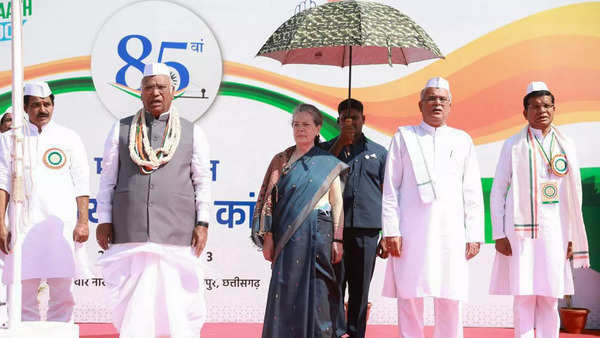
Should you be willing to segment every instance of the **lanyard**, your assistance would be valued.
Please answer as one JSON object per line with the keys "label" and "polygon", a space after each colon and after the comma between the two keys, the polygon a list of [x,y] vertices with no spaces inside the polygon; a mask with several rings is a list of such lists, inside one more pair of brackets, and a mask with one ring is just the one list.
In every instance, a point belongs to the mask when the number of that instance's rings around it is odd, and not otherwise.
{"label": "lanyard", "polygon": [[550,154],[548,155],[545,151],[542,145],[538,139],[537,136],[534,135],[534,137],[539,146],[539,149],[541,149],[541,153],[546,160],[547,160],[549,166],[550,165],[551,167],[552,156],[552,152],[555,136],[554,138],[554,133],[552,133],[550,145]]}

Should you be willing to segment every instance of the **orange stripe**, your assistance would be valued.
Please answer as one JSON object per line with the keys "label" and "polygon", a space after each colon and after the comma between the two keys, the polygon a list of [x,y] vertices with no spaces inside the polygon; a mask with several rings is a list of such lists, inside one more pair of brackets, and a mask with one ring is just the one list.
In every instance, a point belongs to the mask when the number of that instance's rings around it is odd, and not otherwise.
{"label": "orange stripe", "polygon": [[[26,80],[58,74],[79,71],[89,71],[91,64],[91,55],[84,55],[86,56],[81,56],[63,59],[34,65],[25,67],[24,74],[24,79]],[[10,86],[12,82],[12,71],[4,71],[0,73],[0,87]]]}
{"label": "orange stripe", "polygon": [[[514,132],[526,121],[521,117],[523,92],[527,83],[533,79],[542,79],[549,83],[559,102],[584,100],[595,103],[586,110],[600,110],[594,79],[600,78],[600,66],[595,57],[600,50],[600,38],[585,36],[552,36],[523,41],[510,46],[465,65],[454,73],[446,75],[452,84],[452,90],[455,100],[449,122],[452,126],[468,131],[478,144],[501,140]],[[394,133],[398,125],[418,123],[421,119],[417,105],[419,85],[414,81],[433,66],[441,69],[438,63],[447,63],[455,57],[453,52],[446,59],[404,78],[381,85],[354,89],[355,96],[363,100],[367,117],[366,123],[370,127],[389,135]],[[269,83],[304,96],[321,103],[335,110],[339,101],[345,97],[346,89],[323,86],[297,80],[244,65],[227,62],[226,73]],[[596,120],[599,118],[589,115],[579,117],[571,116],[569,122]],[[578,111],[561,109],[561,113],[572,114]]]}
{"label": "orange stripe", "polygon": [[[400,79],[379,85],[354,89],[355,97],[363,100],[369,127],[389,135],[393,133],[398,125],[418,123],[421,119],[417,106],[418,92],[427,78],[437,75],[445,76],[450,80],[455,100],[448,124],[469,132],[477,144],[499,141],[516,132],[526,121],[521,117],[522,109],[521,101],[525,86],[530,80],[537,79],[546,81],[557,96],[557,124],[590,121],[599,121],[600,101],[597,94],[594,80],[600,77],[600,66],[596,56],[600,51],[600,27],[597,23],[600,3],[582,3],[547,10],[516,21],[480,37],[451,53],[447,57]],[[224,62],[224,74],[260,81],[306,97],[334,110],[347,93],[345,88],[320,85],[296,79],[254,67],[233,62]],[[26,79],[74,71],[89,71],[92,58],[88,55],[59,60],[27,67],[25,73]],[[0,87],[10,86],[10,71],[0,72]]]}

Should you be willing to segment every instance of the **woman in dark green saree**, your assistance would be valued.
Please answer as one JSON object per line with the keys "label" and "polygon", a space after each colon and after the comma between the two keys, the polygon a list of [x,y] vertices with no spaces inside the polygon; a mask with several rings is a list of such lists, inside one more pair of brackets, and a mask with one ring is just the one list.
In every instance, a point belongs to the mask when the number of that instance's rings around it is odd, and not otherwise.
{"label": "woman in dark green saree", "polygon": [[273,264],[262,336],[264,338],[275,338],[336,337],[336,328],[333,320],[336,316],[339,295],[332,264],[339,262],[342,256],[343,213],[340,175],[347,170],[347,165],[316,146],[323,116],[313,105],[301,104],[294,111],[292,124],[296,145],[285,150],[274,157],[267,171],[258,199],[253,220],[252,235],[253,242],[263,248],[263,256]]}

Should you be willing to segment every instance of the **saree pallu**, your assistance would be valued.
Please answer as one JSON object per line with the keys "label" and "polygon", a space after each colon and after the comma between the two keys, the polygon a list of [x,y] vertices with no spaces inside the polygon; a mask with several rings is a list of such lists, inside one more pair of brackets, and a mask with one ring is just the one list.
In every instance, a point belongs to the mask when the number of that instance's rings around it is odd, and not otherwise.
{"label": "saree pallu", "polygon": [[277,200],[274,204],[271,228],[275,245],[273,264],[262,336],[264,338],[277,338],[336,337],[334,320],[337,313],[337,305],[340,297],[331,260],[331,249],[333,236],[332,221],[329,212],[314,209],[316,204],[327,191],[335,178],[347,169],[346,165],[319,148],[315,147],[293,164],[277,183]]}

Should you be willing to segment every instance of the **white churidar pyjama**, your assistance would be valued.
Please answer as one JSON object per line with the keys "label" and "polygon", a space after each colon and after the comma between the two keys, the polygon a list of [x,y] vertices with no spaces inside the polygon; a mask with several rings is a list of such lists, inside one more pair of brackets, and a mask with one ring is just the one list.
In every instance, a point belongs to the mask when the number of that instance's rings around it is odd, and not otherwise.
{"label": "white churidar pyjama", "polygon": [[[462,309],[460,301],[441,298],[434,298],[434,338],[463,338],[462,313]],[[398,326],[400,338],[425,338],[424,331],[424,321],[423,317],[424,309],[423,298],[412,298],[408,299],[398,298]]]}

